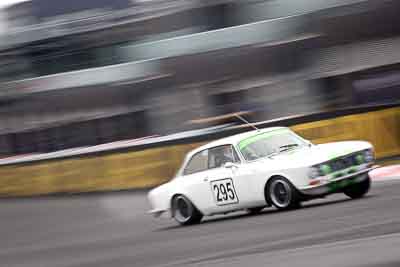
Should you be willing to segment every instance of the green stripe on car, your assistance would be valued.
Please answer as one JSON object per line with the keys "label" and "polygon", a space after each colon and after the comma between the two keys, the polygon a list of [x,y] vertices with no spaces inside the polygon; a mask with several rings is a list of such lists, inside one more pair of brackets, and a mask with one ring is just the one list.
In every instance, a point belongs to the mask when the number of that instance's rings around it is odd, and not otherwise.
{"label": "green stripe on car", "polygon": [[239,142],[239,149],[241,150],[251,144],[259,140],[273,136],[284,132],[288,132],[288,130],[286,129],[279,129],[270,132],[262,133],[249,137]]}

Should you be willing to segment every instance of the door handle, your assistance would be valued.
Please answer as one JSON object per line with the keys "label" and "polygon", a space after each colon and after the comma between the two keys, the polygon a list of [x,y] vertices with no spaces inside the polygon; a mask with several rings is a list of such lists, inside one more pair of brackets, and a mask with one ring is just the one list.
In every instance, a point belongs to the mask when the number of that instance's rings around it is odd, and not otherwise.
{"label": "door handle", "polygon": [[208,177],[205,177],[204,180],[206,183],[208,181]]}

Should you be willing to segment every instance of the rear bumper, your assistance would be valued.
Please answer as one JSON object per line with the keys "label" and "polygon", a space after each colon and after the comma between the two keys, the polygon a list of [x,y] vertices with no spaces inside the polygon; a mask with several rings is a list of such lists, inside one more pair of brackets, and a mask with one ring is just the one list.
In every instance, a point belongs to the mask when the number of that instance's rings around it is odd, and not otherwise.
{"label": "rear bumper", "polygon": [[309,196],[321,196],[337,192],[349,185],[361,182],[369,178],[368,172],[376,168],[374,167],[368,168],[339,178],[327,181],[322,181],[318,185],[301,188],[298,190],[303,194]]}

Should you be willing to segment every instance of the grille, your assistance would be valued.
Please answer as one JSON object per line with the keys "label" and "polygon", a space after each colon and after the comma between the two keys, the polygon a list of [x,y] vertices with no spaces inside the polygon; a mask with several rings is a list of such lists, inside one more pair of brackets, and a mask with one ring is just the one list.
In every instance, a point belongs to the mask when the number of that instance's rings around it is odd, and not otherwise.
{"label": "grille", "polygon": [[351,156],[346,156],[329,162],[329,164],[331,167],[333,172],[342,170],[348,168],[352,166],[357,165],[356,156],[357,155],[349,155]]}

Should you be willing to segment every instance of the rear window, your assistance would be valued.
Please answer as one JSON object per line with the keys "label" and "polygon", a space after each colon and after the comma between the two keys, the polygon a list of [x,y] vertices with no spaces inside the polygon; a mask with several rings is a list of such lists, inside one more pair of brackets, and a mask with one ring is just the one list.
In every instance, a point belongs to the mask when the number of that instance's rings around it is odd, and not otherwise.
{"label": "rear window", "polygon": [[192,157],[187,164],[184,170],[184,175],[187,175],[206,170],[208,167],[208,150],[204,150],[204,151],[199,152],[192,156]]}

